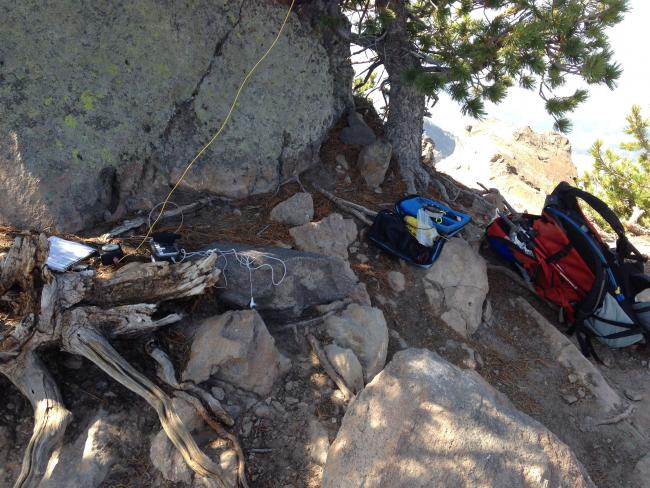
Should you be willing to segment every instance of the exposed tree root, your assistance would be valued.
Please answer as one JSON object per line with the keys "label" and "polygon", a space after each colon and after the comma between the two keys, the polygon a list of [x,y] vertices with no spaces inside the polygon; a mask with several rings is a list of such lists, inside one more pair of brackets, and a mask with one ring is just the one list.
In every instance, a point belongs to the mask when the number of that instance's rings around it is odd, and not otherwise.
{"label": "exposed tree root", "polygon": [[[171,265],[167,263],[131,263],[109,276],[99,276],[93,271],[52,274],[44,265],[47,255],[47,240],[44,235],[34,236],[27,235],[16,238],[8,254],[0,264],[0,306],[7,320],[0,324],[0,370],[30,401],[34,407],[35,423],[34,432],[25,453],[22,469],[15,488],[31,488],[39,485],[56,459],[54,454],[59,447],[71,416],[64,406],[57,386],[35,353],[39,347],[59,347],[69,352],[86,357],[119,382],[143,398],[156,410],[163,428],[190,467],[199,474],[216,480],[220,486],[226,486],[220,466],[211,461],[198,447],[174,410],[171,400],[162,390],[135,369],[112,348],[107,338],[145,334],[181,319],[180,315],[173,314],[160,318],[154,317],[159,302],[201,294],[216,283],[219,276],[215,255],[200,260]],[[212,396],[189,382],[179,386],[199,395],[226,424],[232,425],[232,420]],[[14,306],[17,298],[20,306]]]}
{"label": "exposed tree root", "polygon": [[27,351],[10,363],[0,365],[0,371],[28,398],[34,409],[34,427],[32,435],[24,454],[21,472],[15,483],[14,488],[36,488],[48,471],[48,466],[53,453],[60,448],[66,428],[72,417],[71,413],[64,407],[58,387],[40,359],[34,351]]}
{"label": "exposed tree root", "polygon": [[63,346],[66,351],[84,356],[121,384],[143,398],[152,406],[157,413],[162,426],[171,441],[180,452],[188,465],[199,475],[215,479],[225,488],[227,487],[221,468],[199,449],[191,435],[178,416],[169,397],[158,387],[135,369],[125,360],[118,353],[99,332],[84,324],[68,328],[63,337]]}
{"label": "exposed tree root", "polygon": [[183,391],[178,391],[174,394],[179,398],[184,400],[195,408],[200,417],[212,428],[219,437],[228,439],[236,453],[238,458],[238,476],[239,484],[244,488],[248,488],[248,485],[245,468],[245,456],[237,437],[224,429],[222,426],[211,417],[201,402],[196,398]]}
{"label": "exposed tree root", "polygon": [[[160,220],[172,218],[180,215],[181,216],[192,211],[196,211],[204,206],[209,204],[217,199],[217,197],[206,197],[200,199],[193,203],[175,208],[164,212],[160,218]],[[102,236],[102,240],[106,241],[114,237],[124,234],[130,230],[138,228],[148,222],[148,216],[141,216],[130,220],[126,220],[121,224]]]}
{"label": "exposed tree root", "polygon": [[371,226],[373,221],[369,218],[374,218],[377,214],[377,212],[355,203],[343,199],[326,190],[325,190],[317,186],[315,188],[328,199],[334,203],[343,210],[353,215],[366,224],[366,225]]}

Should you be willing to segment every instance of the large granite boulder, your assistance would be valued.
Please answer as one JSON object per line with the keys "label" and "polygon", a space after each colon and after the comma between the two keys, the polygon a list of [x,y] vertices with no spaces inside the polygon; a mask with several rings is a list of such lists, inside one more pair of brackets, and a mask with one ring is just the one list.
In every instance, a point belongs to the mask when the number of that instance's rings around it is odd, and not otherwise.
{"label": "large granite boulder", "polygon": [[[150,0],[77,2],[70,0],[47,2],[30,0],[2,3],[0,38],[0,193],[12,196],[0,202],[0,223],[72,231],[135,207],[149,208],[178,179],[185,166],[221,125],[243,77],[271,44],[286,13],[286,4],[256,0],[242,2],[202,0],[181,5]],[[320,143],[343,106],[335,97],[331,62],[316,29],[292,14],[279,42],[249,81],[224,132],[187,174],[183,187],[236,197],[273,190],[281,179],[316,162]]]}
{"label": "large granite boulder", "polygon": [[361,488],[490,487],[591,488],[595,487],[585,470],[570,449],[545,427],[514,407],[507,398],[492,387],[473,371],[459,369],[429,350],[408,349],[396,353],[389,365],[358,395],[347,411],[336,439],[329,450],[322,481],[322,488]]}

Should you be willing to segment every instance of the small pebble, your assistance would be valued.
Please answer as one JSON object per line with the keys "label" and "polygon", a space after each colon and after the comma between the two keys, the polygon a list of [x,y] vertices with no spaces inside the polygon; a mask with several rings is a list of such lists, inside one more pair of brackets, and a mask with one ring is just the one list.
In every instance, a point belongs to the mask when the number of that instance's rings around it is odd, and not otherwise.
{"label": "small pebble", "polygon": [[254,412],[255,416],[262,418],[271,418],[272,416],[272,411],[270,407],[264,404],[260,404],[255,408]]}
{"label": "small pebble", "polygon": [[577,392],[578,397],[583,398],[587,397],[586,396],[586,392],[583,388],[579,388]]}
{"label": "small pebble", "polygon": [[250,434],[252,427],[253,423],[248,420],[245,420],[242,426],[242,432],[244,437],[248,437]]}
{"label": "small pebble", "polygon": [[578,377],[576,374],[572,373],[568,375],[568,381],[572,384],[576,383],[578,379]]}
{"label": "small pebble", "polygon": [[289,405],[293,405],[299,402],[299,400],[293,397],[288,396],[286,397],[285,398],[285,402]]}
{"label": "small pebble", "polygon": [[211,388],[211,392],[212,394],[217,400],[222,401],[224,400],[226,395],[224,390],[221,388],[217,386]]}
{"label": "small pebble", "polygon": [[576,395],[572,394],[563,394],[562,397],[565,401],[566,403],[570,405],[577,402],[578,401],[578,397]]}
{"label": "small pebble", "polygon": [[369,260],[369,259],[365,254],[359,253],[357,255],[356,253],[356,258],[359,262],[363,264],[368,262]]}

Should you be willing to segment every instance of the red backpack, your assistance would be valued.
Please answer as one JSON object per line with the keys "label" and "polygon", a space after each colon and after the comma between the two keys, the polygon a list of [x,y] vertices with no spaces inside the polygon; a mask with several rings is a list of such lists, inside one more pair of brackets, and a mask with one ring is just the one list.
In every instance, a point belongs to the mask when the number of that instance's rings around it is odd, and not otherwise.
{"label": "red backpack", "polygon": [[[621,222],[606,204],[594,196],[563,182],[548,197],[541,215],[502,213],[486,228],[486,239],[492,249],[518,269],[531,289],[545,299],[561,307],[567,321],[573,325],[569,332],[575,331],[586,355],[594,352],[589,338],[594,337],[615,348],[637,343],[650,333],[650,319],[647,309],[650,304],[634,302],[637,294],[650,286],[650,276],[643,274],[643,264],[646,260],[627,239]],[[615,249],[610,249],[580,209],[578,198],[589,205],[612,227],[618,238]]]}

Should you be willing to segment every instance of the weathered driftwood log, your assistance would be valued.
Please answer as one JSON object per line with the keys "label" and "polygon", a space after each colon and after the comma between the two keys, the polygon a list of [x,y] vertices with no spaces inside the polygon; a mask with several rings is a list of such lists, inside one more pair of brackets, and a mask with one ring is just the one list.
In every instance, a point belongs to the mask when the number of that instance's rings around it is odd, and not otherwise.
{"label": "weathered driftwood log", "polygon": [[51,455],[61,444],[66,428],[72,417],[69,411],[64,407],[58,387],[42,362],[33,351],[28,350],[9,363],[0,364],[0,372],[6,376],[29,400],[34,410],[34,426],[32,436],[24,453],[23,462],[20,474],[14,486],[20,488],[34,487],[38,485],[46,472]]}
{"label": "weathered driftwood log", "polygon": [[[87,358],[120,383],[145,399],[156,411],[164,430],[192,469],[201,475],[215,479],[220,486],[226,486],[221,468],[201,451],[175,412],[170,398],[158,387],[130,365],[109,343],[110,338],[150,333],[157,328],[179,321],[181,317],[177,313],[160,318],[154,317],[158,302],[198,295],[216,283],[220,272],[216,265],[216,254],[197,261],[172,265],[165,263],[132,263],[107,276],[99,276],[93,271],[53,274],[45,266],[48,245],[45,236],[19,236],[0,265],[0,309],[6,319],[0,323],[0,370],[33,404],[35,419],[34,432],[24,455],[22,469],[14,487],[26,488],[38,486],[47,470],[52,455],[60,446],[71,414],[64,406],[57,386],[38,357],[37,349],[56,347]],[[232,426],[232,419],[224,415],[221,420]],[[11,303],[16,296],[21,302],[18,307]]]}

